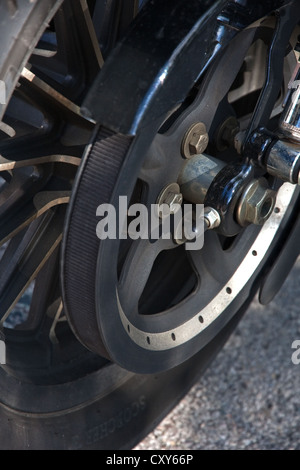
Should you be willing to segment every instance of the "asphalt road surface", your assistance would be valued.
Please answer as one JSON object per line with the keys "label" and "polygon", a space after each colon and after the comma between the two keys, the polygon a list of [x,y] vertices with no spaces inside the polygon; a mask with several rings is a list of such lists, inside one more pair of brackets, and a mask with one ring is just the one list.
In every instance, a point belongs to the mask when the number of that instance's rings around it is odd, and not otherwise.
{"label": "asphalt road surface", "polygon": [[255,299],[239,326],[223,350],[202,378],[179,404],[151,434],[136,447],[136,449],[166,450],[237,449],[300,449],[300,365],[294,364],[292,360],[293,352],[297,357],[297,350],[292,350],[292,343],[296,340],[300,340],[300,292],[298,287],[300,279],[300,261],[299,259],[292,272],[278,295],[269,306],[263,307]]}

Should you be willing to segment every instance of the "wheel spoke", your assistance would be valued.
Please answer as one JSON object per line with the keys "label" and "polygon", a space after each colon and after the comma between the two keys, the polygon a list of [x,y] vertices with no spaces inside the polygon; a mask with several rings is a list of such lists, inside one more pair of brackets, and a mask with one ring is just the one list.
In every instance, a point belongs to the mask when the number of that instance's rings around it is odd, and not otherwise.
{"label": "wheel spoke", "polygon": [[[5,129],[11,123],[17,130],[11,129],[14,133],[13,138],[4,138],[0,143],[0,171],[12,169],[18,167],[49,162],[56,162],[69,163],[76,166],[80,162],[72,157],[78,158],[82,156],[85,147],[89,142],[95,125],[81,116],[79,107],[52,88],[29,71],[24,69],[20,86],[8,110],[6,119],[9,124],[5,124]],[[32,121],[28,120],[28,115],[35,117]],[[26,112],[22,112],[24,106]]]}
{"label": "wheel spoke", "polygon": [[29,158],[25,155],[20,155],[15,159],[7,159],[0,155],[0,172],[5,171],[11,170],[28,166],[44,164],[49,163],[65,163],[70,164],[75,166],[79,166],[80,162],[80,158],[73,156],[58,154],[54,155],[41,156],[36,158]]}
{"label": "wheel spoke", "polygon": [[8,208],[1,217],[0,240],[0,246],[20,232],[32,222],[53,207],[58,205],[67,204],[70,198],[70,191],[54,191],[56,190],[49,191],[45,190],[39,192],[35,195],[24,205],[18,204]]}
{"label": "wheel spoke", "polygon": [[[37,275],[35,280],[34,287],[30,304],[30,307],[26,321],[21,324],[18,328],[18,330],[34,331],[34,332],[41,328],[45,315],[49,307],[55,303],[60,296],[59,288],[59,277],[58,273],[59,259],[59,248],[58,246]],[[43,296],[40,295],[42,289],[43,293]]]}
{"label": "wheel spoke", "polygon": [[56,346],[59,342],[58,339],[56,335],[56,328],[59,322],[64,321],[66,321],[66,318],[63,312],[63,303],[61,298],[58,298],[56,304],[53,309],[54,310],[53,321],[49,331],[49,336],[51,343],[55,344]]}
{"label": "wheel spoke", "polygon": [[30,59],[33,65],[45,78],[48,81],[70,98],[77,100],[92,83],[104,63],[86,0],[79,0],[75,2],[70,0],[65,0],[54,19],[55,33],[55,38],[57,47],[57,51],[54,56],[52,51],[48,54],[41,54],[35,55]]}
{"label": "wheel spoke", "polygon": [[[57,78],[55,66],[60,60],[66,64],[61,70],[67,79],[65,84],[76,87],[76,97],[89,86],[99,71],[103,62],[93,27],[86,1],[71,2],[66,0],[55,19],[55,32],[58,48],[53,44],[53,50],[48,53],[46,43],[38,45],[28,66],[24,67],[19,78],[19,85],[8,107],[4,122],[1,127],[0,160],[0,173],[4,178],[0,193],[0,246],[9,241],[0,262],[0,318],[3,323],[34,278],[36,284],[26,325],[22,325],[22,330],[34,330],[42,324],[49,307],[45,287],[53,288],[53,276],[57,277],[58,287],[58,263],[51,264],[52,268],[47,268],[47,261],[59,244],[62,236],[65,207],[60,207],[69,203],[71,183],[74,177],[76,168],[64,171],[65,176],[60,178],[62,165],[58,167],[57,163],[67,164],[77,167],[94,128],[94,123],[81,116],[80,107],[71,100],[75,93],[64,94],[68,87],[60,86],[55,79],[49,81],[47,72],[52,69]],[[46,302],[42,307],[39,303],[41,288],[46,296],[41,298]],[[55,324],[49,333],[54,337]]]}
{"label": "wheel spoke", "polygon": [[67,116],[68,119],[72,118],[78,120],[86,122],[86,118],[83,118],[80,113],[80,108],[74,103],[38,77],[28,69],[24,68],[21,74],[21,88],[26,92],[26,96],[33,97],[36,102],[41,102],[45,109],[55,109],[57,113],[59,111],[59,116]]}
{"label": "wheel spoke", "polygon": [[[6,180],[6,184],[1,188],[0,197],[0,217],[3,226],[3,222],[2,218],[12,213],[12,212],[17,205],[23,205],[37,192],[42,188],[46,181],[42,174],[31,167],[15,171],[13,175],[8,176],[12,176]],[[4,176],[9,174],[7,172],[3,172]]]}
{"label": "wheel spoke", "polygon": [[11,260],[12,266],[9,270],[5,265],[5,270],[1,270],[1,264],[3,260],[0,263],[0,272],[4,272],[1,278],[0,299],[0,317],[2,322],[5,320],[19,299],[44,265],[60,242],[62,237],[62,231],[65,210],[60,210],[55,213],[48,212],[45,217],[31,225],[25,234],[23,239]]}
{"label": "wheel spoke", "polygon": [[4,166],[8,165],[12,169],[11,164],[16,163],[12,168],[28,166],[23,163],[27,161],[34,165],[56,162],[67,163],[78,166],[78,165],[86,146],[90,142],[91,130],[83,133],[76,127],[70,126],[59,138],[51,135],[40,135],[35,133],[27,136],[16,137],[12,139],[7,139],[0,143],[0,166],[0,171],[6,171]]}

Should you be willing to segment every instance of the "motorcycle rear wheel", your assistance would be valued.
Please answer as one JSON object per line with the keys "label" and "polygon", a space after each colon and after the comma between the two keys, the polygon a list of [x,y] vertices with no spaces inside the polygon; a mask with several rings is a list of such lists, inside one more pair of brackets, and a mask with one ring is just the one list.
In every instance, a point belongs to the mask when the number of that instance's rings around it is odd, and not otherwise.
{"label": "motorcycle rear wheel", "polygon": [[[9,25],[13,19],[19,26],[19,38],[26,33],[26,50],[7,49],[1,61],[0,77],[6,84],[8,106],[2,106],[4,124],[0,152],[7,161],[19,162],[11,165],[1,159],[0,167],[2,183],[0,187],[0,239],[5,248],[0,263],[0,297],[3,331],[7,352],[7,363],[0,368],[0,449],[130,449],[158,424],[198,379],[220,350],[239,321],[260,286],[264,275],[295,223],[299,191],[289,184],[283,186],[273,215],[263,228],[256,229],[253,239],[234,271],[251,259],[258,259],[257,264],[226,309],[231,314],[202,349],[169,370],[153,374],[138,374],[131,372],[83,347],[72,332],[74,319],[70,318],[71,328],[63,312],[59,279],[59,249],[65,218],[65,207],[69,200],[78,164],[84,153],[87,160],[90,150],[89,143],[95,124],[82,118],[78,110],[103,62],[95,43],[95,34],[83,36],[89,48],[88,58],[76,41],[89,30],[90,22],[81,20],[87,16],[84,2],[62,2],[52,0],[45,9],[45,2],[33,2],[27,12],[17,8],[13,2],[4,2],[1,7],[8,26],[0,31],[1,39],[9,41]],[[10,329],[11,310],[34,280],[33,294],[27,320]],[[82,58],[83,68],[75,69],[78,56]],[[32,209],[32,202],[37,202],[42,193],[45,198]],[[11,200],[11,188],[15,188],[16,199]],[[59,50],[59,37],[65,49]],[[63,57],[58,63],[50,57]],[[66,71],[61,67],[68,57]],[[51,24],[43,35],[46,23]],[[35,118],[26,122],[29,114]],[[77,49],[72,51],[72,41]]]}

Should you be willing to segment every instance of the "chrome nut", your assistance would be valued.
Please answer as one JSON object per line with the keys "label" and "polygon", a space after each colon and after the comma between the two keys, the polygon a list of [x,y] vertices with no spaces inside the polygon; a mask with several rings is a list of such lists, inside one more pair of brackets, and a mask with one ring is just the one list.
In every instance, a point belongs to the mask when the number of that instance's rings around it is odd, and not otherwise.
{"label": "chrome nut", "polygon": [[205,207],[204,212],[204,217],[207,227],[208,231],[209,230],[216,228],[220,225],[221,221],[221,219],[220,215],[214,208],[210,207]]}
{"label": "chrome nut", "polygon": [[273,212],[276,200],[276,192],[269,188],[267,180],[263,178],[252,180],[251,182],[247,187],[241,197],[237,212],[237,217],[238,223],[242,226],[246,226],[250,224],[263,225]]}
{"label": "chrome nut", "polygon": [[206,127],[204,123],[199,122],[193,125],[187,132],[184,137],[182,144],[182,153],[185,158],[190,158],[194,155],[201,154],[205,151],[208,145],[209,141],[209,136],[207,132]]}

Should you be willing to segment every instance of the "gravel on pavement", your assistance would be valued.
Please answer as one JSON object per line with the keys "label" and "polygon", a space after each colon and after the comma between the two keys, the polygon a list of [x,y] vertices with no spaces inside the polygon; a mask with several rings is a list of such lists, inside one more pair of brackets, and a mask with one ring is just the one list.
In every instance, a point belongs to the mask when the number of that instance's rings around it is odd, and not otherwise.
{"label": "gravel on pavement", "polygon": [[238,449],[268,450],[277,449],[300,449],[300,365],[292,363],[292,354],[297,352],[291,348],[293,342],[300,339],[300,293],[299,289],[300,271],[300,258],[279,294],[268,306],[264,307],[255,299],[227,344],[203,376],[189,393],[152,433],[145,438],[135,449],[166,450],[194,450],[209,449],[213,450]]}

